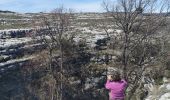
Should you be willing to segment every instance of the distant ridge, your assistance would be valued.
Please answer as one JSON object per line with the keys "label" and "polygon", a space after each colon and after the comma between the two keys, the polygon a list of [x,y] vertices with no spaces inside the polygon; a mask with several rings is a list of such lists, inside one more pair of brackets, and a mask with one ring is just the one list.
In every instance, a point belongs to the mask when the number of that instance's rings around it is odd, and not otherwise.
{"label": "distant ridge", "polygon": [[16,12],[5,10],[0,10],[0,13],[16,13]]}

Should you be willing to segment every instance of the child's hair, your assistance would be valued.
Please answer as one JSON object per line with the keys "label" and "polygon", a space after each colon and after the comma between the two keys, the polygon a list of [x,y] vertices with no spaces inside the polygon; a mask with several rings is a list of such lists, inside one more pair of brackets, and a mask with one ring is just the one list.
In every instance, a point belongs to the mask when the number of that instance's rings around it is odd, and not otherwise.
{"label": "child's hair", "polygon": [[111,78],[112,76],[112,81],[117,81],[115,82],[121,81],[121,77],[119,72],[115,71],[114,73],[113,71]]}

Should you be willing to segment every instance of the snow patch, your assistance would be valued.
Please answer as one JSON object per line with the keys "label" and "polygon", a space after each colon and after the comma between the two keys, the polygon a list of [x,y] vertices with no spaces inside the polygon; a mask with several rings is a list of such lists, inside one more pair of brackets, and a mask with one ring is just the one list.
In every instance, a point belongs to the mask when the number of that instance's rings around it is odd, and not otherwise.
{"label": "snow patch", "polygon": [[158,100],[170,100],[170,93],[164,93],[166,94],[162,95],[160,99]]}
{"label": "snow patch", "polygon": [[31,39],[33,38],[27,37],[23,38],[15,38],[7,39],[3,40],[5,39],[0,39],[0,48],[3,47],[8,47],[12,45],[18,45],[16,44],[26,43],[33,40]]}

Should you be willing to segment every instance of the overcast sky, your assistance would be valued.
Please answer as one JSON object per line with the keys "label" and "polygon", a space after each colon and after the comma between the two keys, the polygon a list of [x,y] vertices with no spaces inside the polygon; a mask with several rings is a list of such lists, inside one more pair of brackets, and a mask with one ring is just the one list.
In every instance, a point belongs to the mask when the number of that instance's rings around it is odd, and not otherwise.
{"label": "overcast sky", "polygon": [[7,10],[19,12],[25,13],[28,12],[32,12],[51,11],[53,9],[58,7],[62,5],[66,8],[71,8],[78,12],[101,12],[103,9],[101,5],[103,0],[0,0],[0,10]]}

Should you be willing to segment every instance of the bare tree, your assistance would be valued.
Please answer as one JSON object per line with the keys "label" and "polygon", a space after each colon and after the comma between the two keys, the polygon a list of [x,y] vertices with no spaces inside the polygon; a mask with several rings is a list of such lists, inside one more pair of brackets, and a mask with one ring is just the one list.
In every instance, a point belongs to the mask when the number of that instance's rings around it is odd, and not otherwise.
{"label": "bare tree", "polygon": [[[54,61],[56,61],[55,57],[59,57],[59,59],[56,59],[60,61],[59,66],[61,68],[57,68],[60,69],[57,76],[60,76],[59,79],[55,79],[59,82],[60,82],[59,87],[56,91],[57,91],[57,100],[62,100],[63,94],[62,96],[63,90],[63,78],[64,80],[63,73],[63,68],[64,50],[64,41],[71,41],[73,38],[72,34],[69,34],[70,31],[71,33],[71,26],[70,24],[73,17],[73,15],[70,10],[65,9],[62,7],[59,8],[55,9],[50,13],[42,13],[42,15],[38,16],[34,21],[36,28],[36,36],[40,42],[46,46],[47,46],[48,54],[49,58],[47,70],[55,77],[56,76],[52,74],[56,73],[54,71],[54,67],[56,67],[52,65]],[[52,95],[50,100],[54,100],[54,96]]]}
{"label": "bare tree", "polygon": [[122,56],[120,57],[123,68],[122,66],[123,74],[124,78],[127,79],[131,86],[128,99],[130,99],[137,89],[141,87],[141,79],[144,77],[144,73],[146,69],[151,64],[159,58],[159,51],[160,53],[159,46],[157,40],[159,36],[160,30],[164,28],[166,24],[167,11],[169,11],[169,5],[167,6],[164,1],[154,0],[116,0],[113,5],[107,0],[103,1],[103,6],[107,13],[106,13],[109,18],[112,17],[113,24],[116,25],[117,29],[118,29],[122,30],[121,35],[119,40],[118,40],[120,44],[120,51],[122,51]]}

